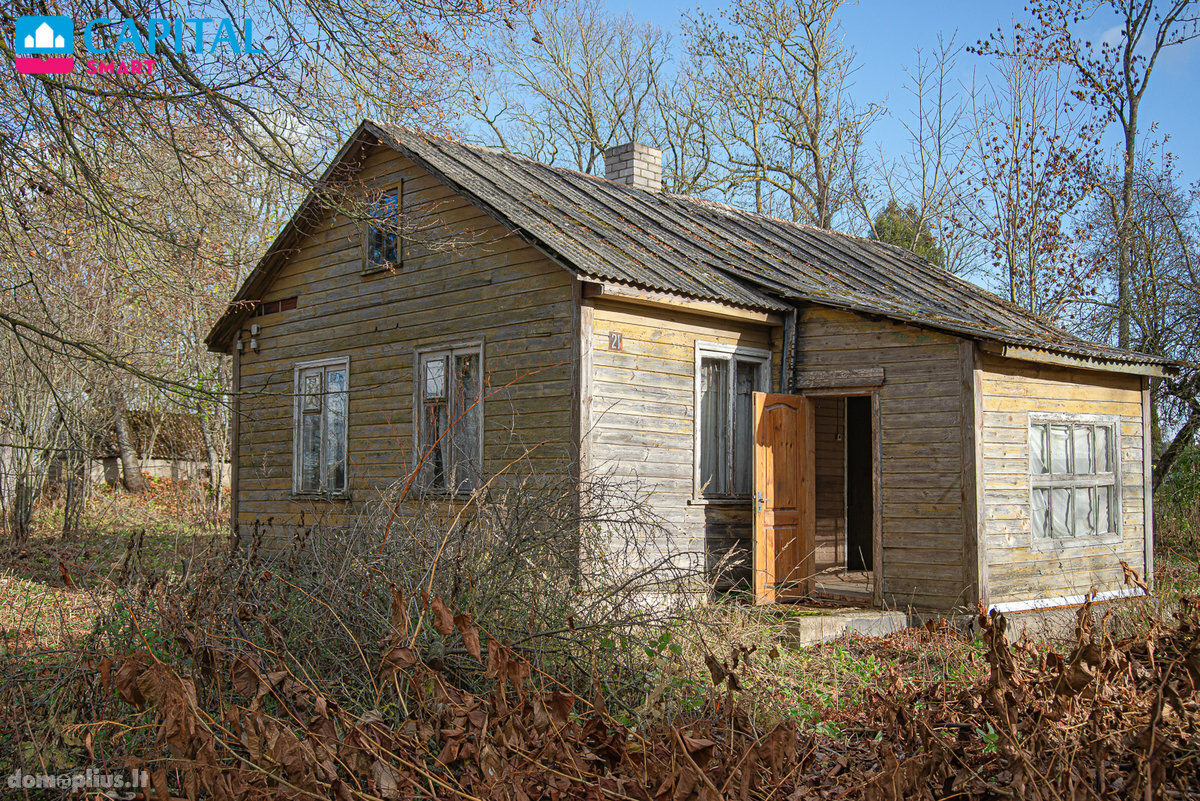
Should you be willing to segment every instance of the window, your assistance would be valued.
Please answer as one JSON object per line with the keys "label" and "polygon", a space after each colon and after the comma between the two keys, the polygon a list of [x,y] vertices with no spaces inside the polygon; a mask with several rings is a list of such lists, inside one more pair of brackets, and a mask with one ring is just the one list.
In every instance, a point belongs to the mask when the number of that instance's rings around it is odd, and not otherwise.
{"label": "window", "polygon": [[417,360],[417,436],[422,484],[429,489],[468,492],[477,486],[482,460],[482,347],[477,344],[419,353]]}
{"label": "window", "polygon": [[337,494],[345,492],[347,473],[347,429],[348,357],[298,364],[295,371],[295,452],[293,476],[294,492],[306,494]]}
{"label": "window", "polygon": [[730,497],[747,496],[753,491],[753,392],[767,390],[770,352],[729,346],[698,344],[696,359],[696,478],[697,494],[709,497]]}
{"label": "window", "polygon": [[400,265],[402,253],[399,233],[401,188],[395,188],[382,192],[377,200],[370,208],[365,234],[364,272],[370,272]]}
{"label": "window", "polygon": [[292,297],[259,304],[253,311],[252,316],[257,317],[278,313],[284,311],[293,310],[297,308],[297,295]]}
{"label": "window", "polygon": [[1033,420],[1030,430],[1031,517],[1034,540],[1053,541],[1104,537],[1114,533],[1118,527],[1117,456],[1115,440],[1115,422],[1092,422],[1045,420]]}

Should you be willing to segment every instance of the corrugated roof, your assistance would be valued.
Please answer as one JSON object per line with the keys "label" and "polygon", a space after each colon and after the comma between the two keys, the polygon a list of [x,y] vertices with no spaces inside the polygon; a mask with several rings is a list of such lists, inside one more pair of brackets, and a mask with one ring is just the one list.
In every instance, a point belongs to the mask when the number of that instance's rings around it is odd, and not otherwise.
{"label": "corrugated roof", "polygon": [[1168,364],[1169,360],[1088,342],[896,246],[761,215],[695,197],[648,192],[584,173],[555,167],[495,149],[474,146],[376,122],[381,138],[479,201],[565,259],[584,276],[756,308],[780,309],[779,300],[806,301],[872,314],[963,335],[1106,361]]}
{"label": "corrugated roof", "polygon": [[679,235],[668,198],[582,173],[551,166],[501,151],[429,136],[397,126],[376,123],[380,138],[483,205],[513,227],[525,233],[556,254],[582,277],[623,283],[756,308],[783,310],[789,307],[718,267],[708,250]]}
{"label": "corrugated roof", "polygon": [[[1170,365],[1170,360],[1088,342],[896,246],[752,213],[703,199],[642,190],[576,171],[553,167],[499,150],[479,147],[385,123],[368,121],[360,128],[408,156],[584,278],[619,283],[757,309],[781,311],[798,302],[809,302],[861,312],[966,336],[1108,362]],[[213,344],[223,338],[221,322],[208,339]],[[253,274],[238,299],[256,282]]]}

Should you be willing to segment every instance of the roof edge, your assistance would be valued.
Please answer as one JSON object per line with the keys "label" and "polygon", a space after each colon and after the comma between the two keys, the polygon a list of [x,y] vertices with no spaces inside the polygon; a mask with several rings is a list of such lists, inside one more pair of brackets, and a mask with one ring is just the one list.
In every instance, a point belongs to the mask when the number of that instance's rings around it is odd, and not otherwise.
{"label": "roof edge", "polygon": [[1106,359],[1098,357],[1086,357],[1063,353],[1051,348],[1038,348],[1014,345],[994,340],[987,340],[982,343],[982,347],[985,352],[1005,358],[1040,364],[1115,373],[1121,373],[1161,378],[1167,378],[1178,374],[1181,365],[1177,363],[1140,361],[1133,358],[1136,354],[1131,351],[1129,359]]}

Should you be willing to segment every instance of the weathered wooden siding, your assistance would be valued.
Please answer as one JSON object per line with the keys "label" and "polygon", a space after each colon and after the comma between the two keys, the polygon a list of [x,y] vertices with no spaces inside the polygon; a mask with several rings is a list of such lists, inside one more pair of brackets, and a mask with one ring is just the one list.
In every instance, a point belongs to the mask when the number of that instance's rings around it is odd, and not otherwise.
{"label": "weathered wooden siding", "polygon": [[[696,342],[708,342],[772,350],[772,387],[777,389],[780,329],[763,325],[719,320],[682,312],[627,304],[598,298],[592,301],[593,338],[590,418],[587,422],[589,461],[593,474],[635,484],[649,493],[648,501],[654,514],[665,522],[671,540],[651,550],[651,554],[678,555],[692,565],[713,567],[734,548],[748,558],[752,531],[751,502],[703,502],[697,498],[693,478],[693,433]],[[725,576],[725,584],[750,578],[747,564]],[[623,349],[618,352],[608,348],[610,331],[623,334]]]}
{"label": "weathered wooden siding", "polygon": [[816,398],[814,404],[816,439],[816,480],[815,485],[816,507],[816,568],[818,572],[837,566],[845,567],[845,400],[841,398]]}
{"label": "weathered wooden siding", "polygon": [[945,610],[968,602],[964,561],[964,503],[961,357],[958,338],[839,310],[812,307],[802,310],[798,321],[796,371],[883,367],[886,380],[878,390],[879,411],[882,553],[875,570],[881,571],[884,600],[890,604]]}
{"label": "weathered wooden siding", "polygon": [[[1141,381],[1140,377],[1037,365],[984,355],[979,373],[982,415],[982,482],[984,539],[990,603],[1082,595],[1092,589],[1103,591],[1122,587],[1121,559],[1140,572],[1144,569],[1144,515],[1143,432]],[[1120,486],[1122,536],[1117,542],[1080,546],[1061,541],[1034,544],[1030,516],[1031,495],[1028,436],[1030,412],[1119,416]]]}
{"label": "weathered wooden siding", "polygon": [[[360,511],[378,489],[408,476],[413,463],[413,348],[473,340],[483,342],[487,393],[484,403],[484,472],[493,472],[528,450],[523,469],[562,471],[573,450],[572,417],[575,348],[571,276],[411,162],[389,150],[378,149],[365,158],[361,178],[384,188],[404,178],[404,206],[428,214],[423,235],[442,244],[423,253],[406,253],[402,270],[362,276],[360,226],[342,215],[326,215],[302,242],[274,281],[264,301],[297,296],[297,309],[250,319],[262,326],[259,354],[244,350],[240,362],[241,411],[238,489],[240,522],[274,516],[277,524],[295,520],[301,512],[339,524]],[[348,501],[292,500],[292,369],[297,362],[349,355]]]}

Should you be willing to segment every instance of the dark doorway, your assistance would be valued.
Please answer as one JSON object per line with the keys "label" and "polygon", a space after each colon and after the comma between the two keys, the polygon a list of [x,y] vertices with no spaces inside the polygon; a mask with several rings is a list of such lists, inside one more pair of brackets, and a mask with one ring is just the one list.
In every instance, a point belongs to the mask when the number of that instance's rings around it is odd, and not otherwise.
{"label": "dark doorway", "polygon": [[873,445],[872,402],[869,396],[846,397],[846,569],[852,571],[873,569],[874,500],[873,495]]}

